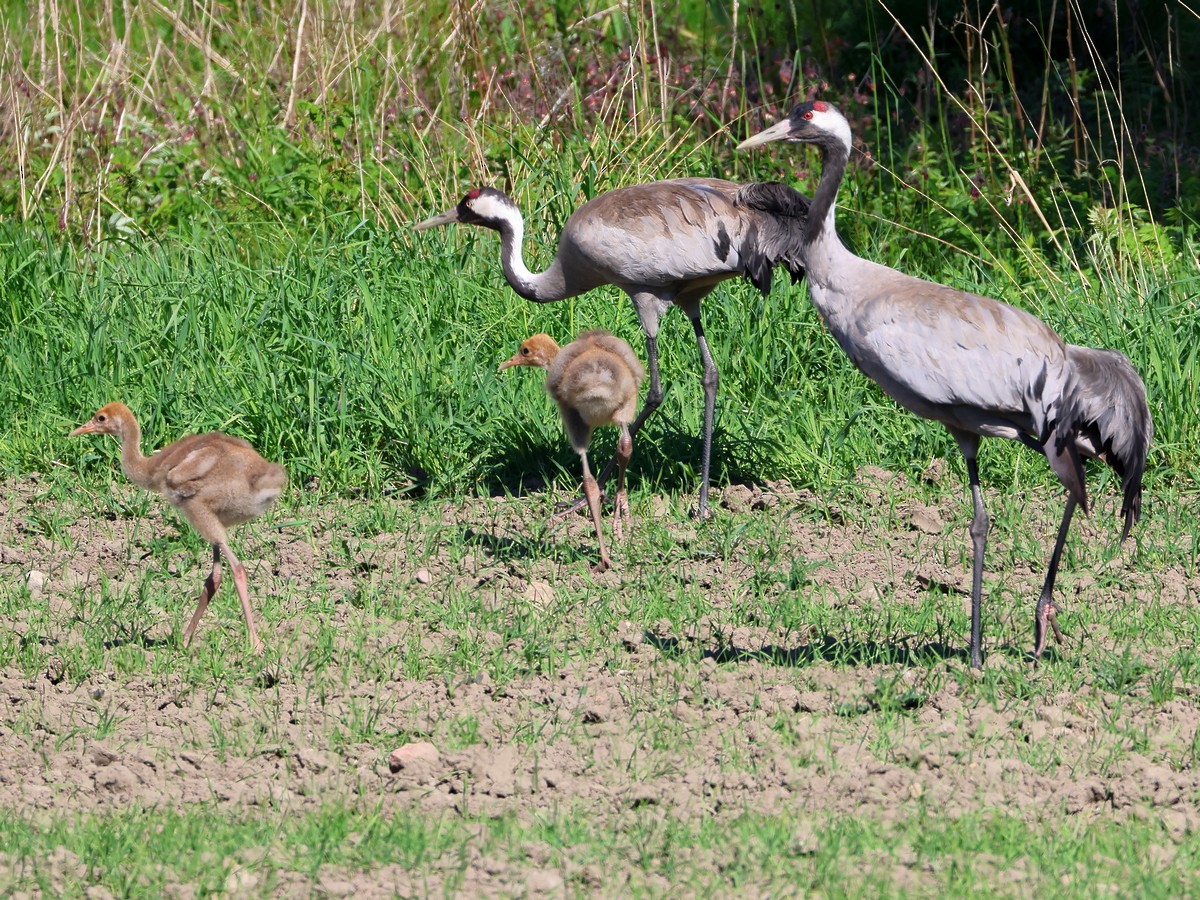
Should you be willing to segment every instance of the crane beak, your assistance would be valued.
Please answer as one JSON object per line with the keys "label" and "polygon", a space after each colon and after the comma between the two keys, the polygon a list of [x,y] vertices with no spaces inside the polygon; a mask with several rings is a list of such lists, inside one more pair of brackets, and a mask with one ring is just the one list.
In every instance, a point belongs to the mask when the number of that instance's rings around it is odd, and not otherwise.
{"label": "crane beak", "polygon": [[429,218],[415,225],[414,230],[420,231],[434,227],[449,224],[458,221],[458,208],[454,207]]}
{"label": "crane beak", "polygon": [[92,420],[82,425],[71,431],[69,436],[75,436],[96,433],[97,429],[96,423]]}
{"label": "crane beak", "polygon": [[525,364],[519,352],[509,359],[501,363],[497,369],[497,373],[501,372],[512,366],[516,366]]}
{"label": "crane beak", "polygon": [[752,136],[737,145],[736,150],[747,150],[773,141],[789,139],[793,133],[790,119],[786,118]]}

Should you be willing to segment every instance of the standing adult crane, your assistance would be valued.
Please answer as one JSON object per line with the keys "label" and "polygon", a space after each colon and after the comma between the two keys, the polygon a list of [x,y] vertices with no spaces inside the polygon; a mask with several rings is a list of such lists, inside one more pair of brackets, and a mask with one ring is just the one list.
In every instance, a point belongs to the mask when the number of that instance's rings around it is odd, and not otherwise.
{"label": "standing adult crane", "polygon": [[838,239],[835,229],[835,199],[852,147],[849,123],[831,104],[818,100],[800,104],[787,118],[740,143],[741,150],[778,140],[814,144],[822,154],[822,170],[805,225],[801,255],[813,302],[834,337],[856,366],[902,406],[948,427],[965,458],[974,510],[970,531],[973,549],[970,663],[981,669],[981,599],[983,560],[989,524],[979,480],[977,458],[981,436],[1010,438],[1043,454],[1069,494],[1036,609],[1034,657],[1040,658],[1050,626],[1061,644],[1052,593],[1064,543],[1077,505],[1088,511],[1082,456],[1105,461],[1123,481],[1122,543],[1140,516],[1143,474],[1153,429],[1143,382],[1127,358],[1117,351],[1069,345],[1039,318],[1007,304],[913,277],[853,255]]}
{"label": "standing adult crane", "polygon": [[[704,410],[701,479],[697,516],[707,517],[713,419],[719,376],[701,324],[701,301],[722,281],[739,275],[747,278],[764,294],[769,293],[774,265],[782,264],[797,282],[803,275],[799,247],[809,199],[791,188],[777,183],[736,184],[718,179],[682,178],[635,185],[600,194],[574,211],[561,231],[556,256],[543,272],[531,273],[523,259],[524,220],[516,204],[503,192],[487,187],[470,190],[457,206],[416,224],[417,231],[456,222],[494,229],[501,235],[501,264],[509,285],[523,298],[540,303],[563,300],[611,283],[630,295],[646,338],[650,383],[643,407],[629,429],[634,436],[663,399],[657,345],[660,317],[673,304],[683,310],[692,323],[703,367]],[[602,484],[612,467],[611,461],[599,478]]]}

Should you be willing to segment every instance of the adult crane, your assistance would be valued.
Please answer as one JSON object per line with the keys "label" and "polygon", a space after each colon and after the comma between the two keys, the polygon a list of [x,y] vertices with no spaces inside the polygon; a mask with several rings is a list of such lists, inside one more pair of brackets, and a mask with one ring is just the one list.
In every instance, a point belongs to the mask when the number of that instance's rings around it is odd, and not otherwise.
{"label": "adult crane", "polygon": [[1120,352],[1066,344],[1050,327],[1031,314],[1008,304],[913,277],[853,255],[838,239],[835,229],[835,199],[852,147],[850,124],[833,105],[817,99],[797,106],[787,118],[740,143],[741,150],[778,140],[814,144],[822,154],[822,172],[808,212],[800,253],[813,302],[834,337],[856,366],[902,406],[948,427],[965,458],[974,510],[970,531],[973,549],[970,664],[981,669],[981,590],[988,521],[979,480],[977,458],[981,436],[1010,438],[1043,454],[1069,494],[1036,609],[1034,658],[1040,658],[1050,626],[1061,643],[1052,593],[1064,543],[1077,505],[1088,510],[1082,457],[1100,458],[1123,480],[1123,542],[1141,513],[1142,479],[1153,430],[1144,384],[1128,359]]}
{"label": "adult crane", "polygon": [[[746,278],[765,295],[770,289],[774,265],[784,265],[796,282],[804,276],[798,252],[808,208],[807,197],[780,183],[753,183],[742,186],[720,179],[682,178],[635,185],[603,193],[582,205],[569,217],[560,234],[556,256],[542,273],[532,273],[523,260],[524,218],[515,203],[501,191],[486,187],[470,190],[455,207],[416,224],[417,231],[456,222],[489,228],[500,232],[502,268],[509,285],[523,298],[542,304],[573,297],[605,284],[615,285],[631,297],[646,339],[650,383],[645,401],[629,432],[634,436],[663,399],[657,345],[660,317],[671,305],[680,307],[692,323],[703,367],[704,408],[700,490],[696,516],[704,519],[709,513],[708,497],[713,419],[719,376],[701,323],[701,302],[720,282],[739,275]],[[611,461],[598,480],[603,483],[612,467]]]}

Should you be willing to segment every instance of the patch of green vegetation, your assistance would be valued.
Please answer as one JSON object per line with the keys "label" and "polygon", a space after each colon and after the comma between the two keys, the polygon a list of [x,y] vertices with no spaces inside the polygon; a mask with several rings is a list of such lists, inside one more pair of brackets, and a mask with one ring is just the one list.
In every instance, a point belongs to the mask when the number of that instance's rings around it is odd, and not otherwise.
{"label": "patch of green vegetation", "polygon": [[[947,818],[929,810],[915,810],[886,825],[849,817],[815,820],[800,810],[769,818],[748,811],[731,819],[706,814],[687,820],[649,810],[631,810],[615,832],[585,809],[564,810],[523,820],[519,817],[434,819],[331,806],[307,811],[268,810],[262,817],[231,819],[201,806],[185,814],[141,811],[56,817],[43,822],[8,817],[0,831],[14,862],[5,891],[39,890],[74,897],[97,885],[122,895],[169,892],[186,883],[202,891],[267,896],[298,878],[314,890],[323,878],[346,879],[388,863],[402,870],[401,891],[434,873],[461,887],[471,859],[488,858],[522,866],[562,873],[564,882],[582,890],[600,887],[591,879],[622,878],[631,889],[648,889],[662,879],[678,890],[706,892],[742,889],[819,891],[835,896],[857,896],[867,889],[900,894],[968,891],[981,896],[1011,896],[1016,876],[1023,890],[1051,890],[1056,896],[1093,897],[1097,885],[1134,886],[1142,896],[1180,896],[1197,889],[1197,848],[1192,841],[1163,852],[1163,836],[1156,823],[1074,822],[1052,818],[1042,823],[980,813]],[[539,848],[540,864],[529,863],[530,847]]]}

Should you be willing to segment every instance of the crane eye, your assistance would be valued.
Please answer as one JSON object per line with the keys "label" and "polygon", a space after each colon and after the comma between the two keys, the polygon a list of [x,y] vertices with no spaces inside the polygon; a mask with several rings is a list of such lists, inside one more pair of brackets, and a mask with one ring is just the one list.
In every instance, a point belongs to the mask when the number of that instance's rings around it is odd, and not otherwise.
{"label": "crane eye", "polygon": [[813,117],[813,113],[811,111],[807,111],[803,114],[803,118],[810,121]]}
{"label": "crane eye", "polygon": [[527,347],[522,347],[520,350],[521,354],[526,356],[530,354],[530,349]]}
{"label": "crane eye", "polygon": [[106,416],[102,414],[96,417],[98,422],[102,422],[106,421]]}

